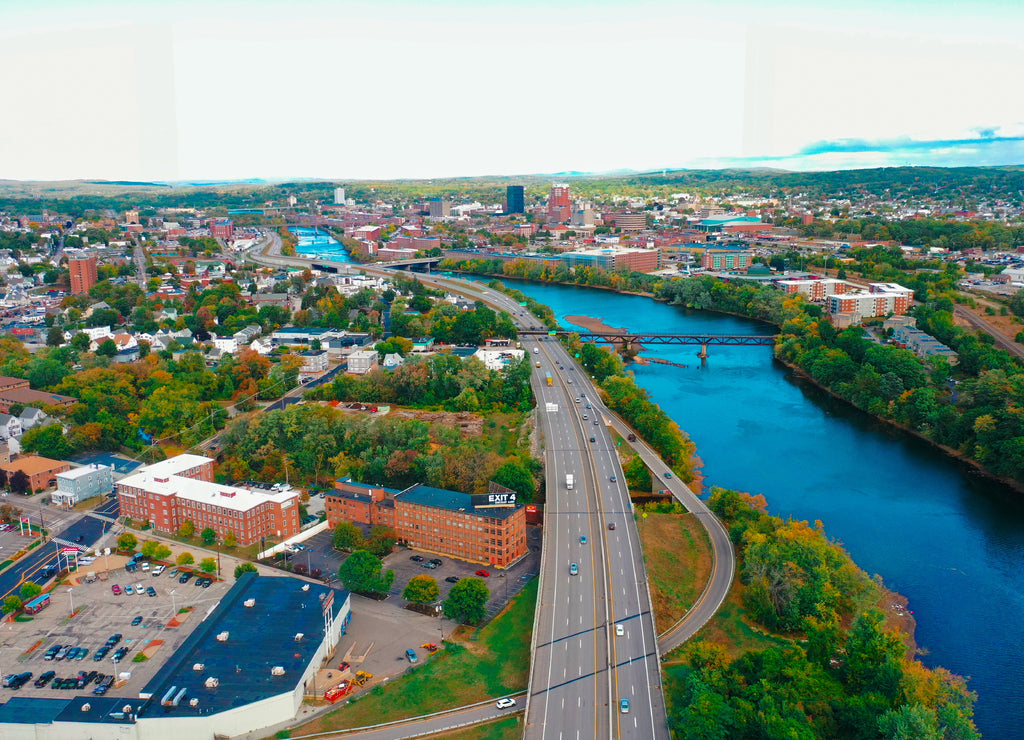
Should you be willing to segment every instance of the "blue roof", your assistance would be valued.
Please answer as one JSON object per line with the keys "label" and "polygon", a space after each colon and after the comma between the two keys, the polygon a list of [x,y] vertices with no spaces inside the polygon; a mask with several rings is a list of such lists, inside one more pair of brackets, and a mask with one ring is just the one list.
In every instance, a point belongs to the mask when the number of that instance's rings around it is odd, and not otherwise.
{"label": "blue roof", "polygon": [[69,698],[38,698],[15,696],[0,706],[0,724],[16,724],[25,723],[29,717],[34,724],[46,724],[52,722],[65,708],[69,703]]}
{"label": "blue roof", "polygon": [[[254,573],[245,573],[222,599],[215,609],[188,637],[141,693],[152,695],[140,716],[191,716],[215,713],[242,706],[294,690],[323,641],[324,629],[321,598],[333,589],[290,577],[259,576]],[[177,707],[164,707],[159,703],[172,687],[186,692]],[[334,614],[338,617],[349,597],[348,591],[334,590]],[[204,681],[215,676],[219,682],[218,688],[207,688]],[[285,669],[284,676],[272,676],[271,669],[277,665]],[[222,632],[230,633],[227,640],[219,641],[215,637]],[[243,605],[247,599],[255,599],[255,606],[250,608]],[[202,673],[192,669],[196,663],[205,664]],[[304,639],[297,642],[294,638],[297,633],[304,633]],[[197,707],[188,706],[191,699],[198,699]]]}
{"label": "blue roof", "polygon": [[[104,723],[121,725],[134,722],[134,716],[145,705],[145,701],[135,698],[83,695],[74,697],[65,701],[66,706],[52,721],[63,722]],[[130,706],[130,710],[127,714],[123,710]],[[82,710],[87,704],[88,710]]]}

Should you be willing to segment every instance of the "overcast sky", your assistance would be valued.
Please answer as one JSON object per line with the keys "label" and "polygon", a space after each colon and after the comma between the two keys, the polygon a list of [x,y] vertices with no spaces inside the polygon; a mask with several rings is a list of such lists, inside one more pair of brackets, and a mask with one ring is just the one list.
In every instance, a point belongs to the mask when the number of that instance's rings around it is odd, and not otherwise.
{"label": "overcast sky", "polygon": [[1024,74],[1024,4],[1018,0],[798,2],[591,0],[340,1],[314,0],[0,0],[0,178],[43,180],[77,178],[168,180],[313,177],[334,179],[428,177],[745,165],[822,169],[893,164],[1024,164],[1024,109],[1018,90]]}

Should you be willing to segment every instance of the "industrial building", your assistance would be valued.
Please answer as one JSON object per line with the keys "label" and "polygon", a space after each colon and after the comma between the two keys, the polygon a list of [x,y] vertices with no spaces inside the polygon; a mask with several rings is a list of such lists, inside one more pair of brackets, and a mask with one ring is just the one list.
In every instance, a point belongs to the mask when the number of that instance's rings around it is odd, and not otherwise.
{"label": "industrial building", "polygon": [[172,655],[155,677],[139,693],[138,698],[83,696],[47,698],[23,698],[7,694],[8,701],[0,707],[0,737],[11,740],[50,740],[54,738],[108,738],[112,740],[168,740],[238,736],[295,719],[305,694],[319,687],[311,686],[317,670],[332,653],[352,616],[349,593],[290,577],[265,577],[246,572]]}

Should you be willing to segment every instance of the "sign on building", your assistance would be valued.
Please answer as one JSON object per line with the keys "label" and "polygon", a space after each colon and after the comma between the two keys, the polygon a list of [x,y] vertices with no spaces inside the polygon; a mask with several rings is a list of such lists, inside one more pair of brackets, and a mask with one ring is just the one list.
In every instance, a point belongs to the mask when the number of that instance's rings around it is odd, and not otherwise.
{"label": "sign on building", "polygon": [[474,508],[514,507],[517,502],[517,494],[513,491],[505,492],[490,492],[486,494],[476,494],[472,495],[472,504]]}

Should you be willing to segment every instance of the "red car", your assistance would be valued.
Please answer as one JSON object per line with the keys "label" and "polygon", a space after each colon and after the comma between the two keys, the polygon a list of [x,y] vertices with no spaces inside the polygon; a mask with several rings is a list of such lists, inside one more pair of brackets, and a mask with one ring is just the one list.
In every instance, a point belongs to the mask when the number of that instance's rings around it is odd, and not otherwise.
{"label": "red car", "polygon": [[487,577],[490,575],[489,571],[481,569],[476,571],[476,575],[479,576],[483,577]]}
{"label": "red car", "polygon": [[120,585],[114,583],[111,587],[112,593],[115,595],[120,595],[121,593],[121,589]]}

